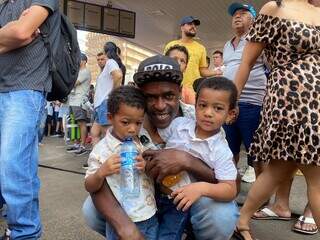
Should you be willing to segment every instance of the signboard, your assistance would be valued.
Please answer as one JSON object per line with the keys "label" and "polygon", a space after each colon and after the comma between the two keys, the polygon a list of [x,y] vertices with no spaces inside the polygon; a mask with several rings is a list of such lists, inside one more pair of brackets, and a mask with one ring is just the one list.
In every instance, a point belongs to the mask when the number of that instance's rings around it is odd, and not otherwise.
{"label": "signboard", "polygon": [[121,11],[120,14],[120,28],[119,30],[120,34],[131,35],[135,36],[134,35],[135,31],[135,13],[131,12]]}
{"label": "signboard", "polygon": [[76,28],[83,30],[101,33],[123,37],[134,38],[135,36],[135,31],[136,13],[134,12],[110,7],[106,7],[94,4],[82,2],[75,0],[59,0],[59,4],[60,10],[66,14],[69,18]]}
{"label": "signboard", "polygon": [[102,30],[100,29],[102,28],[101,23],[102,7],[94,5],[85,4],[85,27],[94,30]]}
{"label": "signboard", "polygon": [[120,19],[119,21],[120,16],[120,12],[118,9],[104,8],[104,13],[103,26],[103,30],[106,31],[116,33],[120,32],[119,31],[119,25]]}
{"label": "signboard", "polygon": [[80,2],[72,1],[68,1],[67,8],[67,15],[71,21],[75,26],[76,27],[84,27],[84,14],[85,4]]}

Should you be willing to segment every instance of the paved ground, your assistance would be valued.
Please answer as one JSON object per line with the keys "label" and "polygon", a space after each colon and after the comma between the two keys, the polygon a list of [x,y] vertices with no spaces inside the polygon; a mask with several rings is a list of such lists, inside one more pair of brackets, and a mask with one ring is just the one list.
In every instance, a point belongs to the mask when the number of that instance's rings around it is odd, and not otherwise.
{"label": "paved ground", "polygon": [[[72,154],[66,153],[63,141],[58,138],[46,138],[45,145],[41,147],[40,154],[41,159],[40,164],[42,165],[74,171],[70,172],[41,167],[39,169],[39,174],[42,182],[40,198],[41,202],[41,211],[43,226],[43,235],[42,239],[47,240],[97,240],[104,239],[87,228],[82,217],[81,210],[82,204],[87,195],[83,187],[83,174],[82,164],[86,160],[87,156],[75,158]],[[261,240],[320,240],[320,235],[308,236],[292,233],[290,230],[294,221],[289,222],[273,221],[253,221],[252,228],[257,238]],[[302,213],[306,200],[305,194],[306,192],[305,182],[303,177],[296,177],[290,203],[294,213],[298,214]],[[248,184],[243,184],[242,192],[239,199],[243,200],[250,185]],[[5,227],[4,223],[0,221],[0,231],[2,232]]]}

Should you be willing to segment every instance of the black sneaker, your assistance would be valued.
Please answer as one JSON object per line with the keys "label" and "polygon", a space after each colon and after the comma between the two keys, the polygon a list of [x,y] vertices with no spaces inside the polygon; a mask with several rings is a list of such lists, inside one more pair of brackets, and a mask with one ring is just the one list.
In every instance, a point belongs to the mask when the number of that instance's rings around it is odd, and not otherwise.
{"label": "black sneaker", "polygon": [[72,153],[76,152],[80,150],[80,146],[76,144],[76,145],[71,146],[66,149],[67,152]]}
{"label": "black sneaker", "polygon": [[74,152],[76,156],[80,156],[86,154],[88,151],[83,147],[81,147],[77,150],[79,151]]}

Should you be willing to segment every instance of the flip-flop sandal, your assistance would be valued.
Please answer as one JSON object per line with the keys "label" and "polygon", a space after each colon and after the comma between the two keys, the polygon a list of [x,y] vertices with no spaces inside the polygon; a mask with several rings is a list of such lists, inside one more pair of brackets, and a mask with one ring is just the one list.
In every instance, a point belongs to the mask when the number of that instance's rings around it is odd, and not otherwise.
{"label": "flip-flop sandal", "polygon": [[[304,224],[311,224],[316,225],[314,219],[311,217],[306,217],[302,215],[302,217],[301,215],[297,221],[298,222],[300,222],[301,227]],[[311,235],[313,235],[317,233],[318,232],[318,228],[316,228],[313,230],[306,230],[298,228],[294,226],[292,229],[293,231],[306,234]]]}
{"label": "flip-flop sandal", "polygon": [[245,239],[241,232],[245,232],[245,231],[249,232],[250,235],[252,239],[256,239],[252,236],[251,230],[250,232],[250,229],[239,229],[237,226],[235,230],[234,229],[233,237],[237,239],[238,240],[245,240]]}
{"label": "flip-flop sandal", "polygon": [[264,208],[258,211],[258,213],[262,212],[265,216],[258,217],[254,216],[252,216],[252,219],[259,220],[280,220],[287,221],[291,220],[291,217],[284,217],[280,216],[273,211],[269,208],[268,207],[264,207]]}

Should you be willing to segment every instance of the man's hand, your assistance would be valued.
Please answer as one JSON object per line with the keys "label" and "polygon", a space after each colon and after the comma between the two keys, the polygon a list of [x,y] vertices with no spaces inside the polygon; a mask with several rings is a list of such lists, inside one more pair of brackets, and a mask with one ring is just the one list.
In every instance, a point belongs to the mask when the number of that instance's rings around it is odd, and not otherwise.
{"label": "man's hand", "polygon": [[112,154],[107,161],[105,161],[97,171],[98,171],[98,175],[103,178],[110,175],[114,174],[118,174],[120,173],[121,161],[120,156],[116,154]]}
{"label": "man's hand", "polygon": [[146,162],[140,153],[135,159],[136,161],[135,166],[139,171],[143,171],[144,173],[146,165]]}
{"label": "man's hand", "polygon": [[169,175],[173,175],[178,173],[184,170],[187,170],[188,166],[188,162],[186,160],[186,152],[174,149],[165,149],[163,150],[148,150],[143,153],[143,157],[148,160],[146,166],[146,171],[148,175],[160,183],[163,179],[165,177]]}
{"label": "man's hand", "polygon": [[203,186],[203,182],[199,182],[195,183],[192,183],[182,187],[174,191],[171,195],[174,198],[173,203],[177,205],[177,210],[187,211],[191,206],[194,202],[196,202],[203,194],[203,190],[202,192]]}

